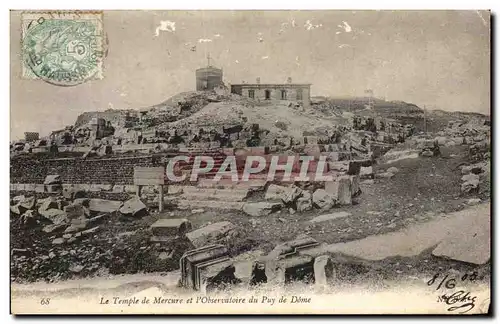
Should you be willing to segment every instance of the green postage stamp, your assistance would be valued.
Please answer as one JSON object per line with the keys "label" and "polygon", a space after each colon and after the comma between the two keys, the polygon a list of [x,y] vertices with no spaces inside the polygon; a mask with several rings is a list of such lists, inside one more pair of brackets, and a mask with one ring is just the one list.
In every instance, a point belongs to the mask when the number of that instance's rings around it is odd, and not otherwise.
{"label": "green postage stamp", "polygon": [[92,80],[103,78],[102,61],[105,54],[105,41],[103,35],[102,11],[30,11],[22,14],[22,74],[24,78],[33,79],[40,79],[55,85],[66,86],[74,86]]}

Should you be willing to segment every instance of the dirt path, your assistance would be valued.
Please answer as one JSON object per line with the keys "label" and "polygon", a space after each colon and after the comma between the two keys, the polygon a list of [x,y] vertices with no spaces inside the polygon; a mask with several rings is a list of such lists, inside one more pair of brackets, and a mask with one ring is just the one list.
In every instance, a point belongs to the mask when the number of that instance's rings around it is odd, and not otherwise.
{"label": "dirt path", "polygon": [[398,256],[406,257],[415,256],[438,244],[437,250],[465,259],[471,262],[481,264],[487,262],[490,257],[490,204],[487,203],[445,215],[428,222],[411,226],[404,230],[380,235],[370,236],[363,239],[349,242],[327,245],[325,250],[329,252],[338,252],[368,260],[381,260],[389,257]]}

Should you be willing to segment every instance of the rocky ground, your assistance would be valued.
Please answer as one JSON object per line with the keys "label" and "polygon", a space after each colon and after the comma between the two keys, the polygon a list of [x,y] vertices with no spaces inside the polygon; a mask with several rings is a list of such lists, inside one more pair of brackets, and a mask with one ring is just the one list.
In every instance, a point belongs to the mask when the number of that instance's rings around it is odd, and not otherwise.
{"label": "rocky ground", "polygon": [[[65,233],[48,233],[43,230],[48,226],[46,222],[27,223],[24,218],[11,214],[11,281],[28,282],[44,279],[50,281],[89,276],[141,272],[170,271],[178,268],[178,261],[183,252],[191,247],[186,239],[175,240],[174,252],[167,258],[159,258],[162,251],[158,246],[149,242],[151,235],[150,225],[160,218],[186,218],[191,222],[194,229],[218,222],[229,221],[237,228],[237,236],[226,238],[224,243],[231,247],[232,256],[250,250],[259,250],[266,253],[272,250],[277,244],[294,238],[300,234],[307,234],[321,242],[329,244],[354,240],[377,234],[395,231],[410,225],[428,221],[443,213],[453,212],[481,202],[489,201],[490,193],[489,172],[477,172],[480,179],[479,191],[464,193],[461,188],[464,165],[470,165],[467,145],[443,148],[441,157],[421,157],[405,159],[390,163],[382,163],[374,166],[375,179],[362,180],[361,185],[362,192],[351,206],[337,207],[326,212],[315,209],[302,213],[290,212],[286,209],[266,216],[252,217],[243,212],[236,211],[175,209],[140,217],[126,217],[119,212],[108,213],[90,228],[94,231],[77,237],[54,244],[55,240]],[[428,251],[415,258],[394,258],[368,264],[361,262],[345,262],[346,276],[361,275],[366,272],[378,277],[401,272],[407,275],[421,271],[435,271],[441,269],[475,269],[462,263],[433,257]],[[389,177],[385,175],[390,167],[394,175]],[[331,215],[323,220],[317,217],[326,214]]]}

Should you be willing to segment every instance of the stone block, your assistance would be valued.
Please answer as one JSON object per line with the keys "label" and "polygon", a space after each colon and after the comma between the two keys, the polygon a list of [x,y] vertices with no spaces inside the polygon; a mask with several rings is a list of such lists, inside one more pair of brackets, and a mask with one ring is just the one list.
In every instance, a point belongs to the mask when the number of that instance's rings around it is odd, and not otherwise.
{"label": "stone block", "polygon": [[338,204],[343,205],[352,205],[352,193],[353,193],[352,189],[351,180],[349,176],[341,176],[333,181],[329,181],[325,182],[325,191],[329,194],[335,199]]}
{"label": "stone block", "polygon": [[124,202],[122,207],[119,209],[120,213],[127,216],[136,217],[140,217],[144,216],[148,214],[148,210],[147,207],[138,197],[134,196],[134,197]]}
{"label": "stone block", "polygon": [[235,233],[236,229],[232,222],[224,221],[208,225],[190,232],[185,235],[193,245],[193,246],[197,248],[210,244],[216,243],[224,239],[231,234]]}
{"label": "stone block", "polygon": [[336,204],[336,200],[334,196],[325,190],[323,189],[318,189],[313,193],[312,198],[313,205],[320,209],[325,210],[327,210],[331,208]]}
{"label": "stone block", "polygon": [[117,201],[101,199],[90,199],[89,201],[88,199],[89,208],[90,212],[95,213],[112,213],[118,211],[123,204],[121,201]]}
{"label": "stone block", "polygon": [[160,219],[150,226],[153,235],[158,236],[180,236],[191,230],[192,226],[190,222],[186,219]]}

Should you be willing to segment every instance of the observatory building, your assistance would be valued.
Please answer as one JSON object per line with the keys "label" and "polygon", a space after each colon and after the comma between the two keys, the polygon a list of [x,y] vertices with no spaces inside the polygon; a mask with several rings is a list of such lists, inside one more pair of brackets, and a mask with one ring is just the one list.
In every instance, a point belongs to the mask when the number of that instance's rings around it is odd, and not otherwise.
{"label": "observatory building", "polygon": [[304,107],[310,107],[310,90],[311,84],[293,83],[291,78],[289,77],[286,84],[263,84],[260,82],[260,78],[257,78],[256,83],[231,84],[231,92],[251,99],[266,100],[284,100],[300,102],[302,103]]}
{"label": "observatory building", "polygon": [[196,91],[208,91],[213,90],[217,87],[223,85],[223,73],[222,69],[217,68],[210,65],[210,58],[208,55],[208,63],[207,67],[196,69]]}

